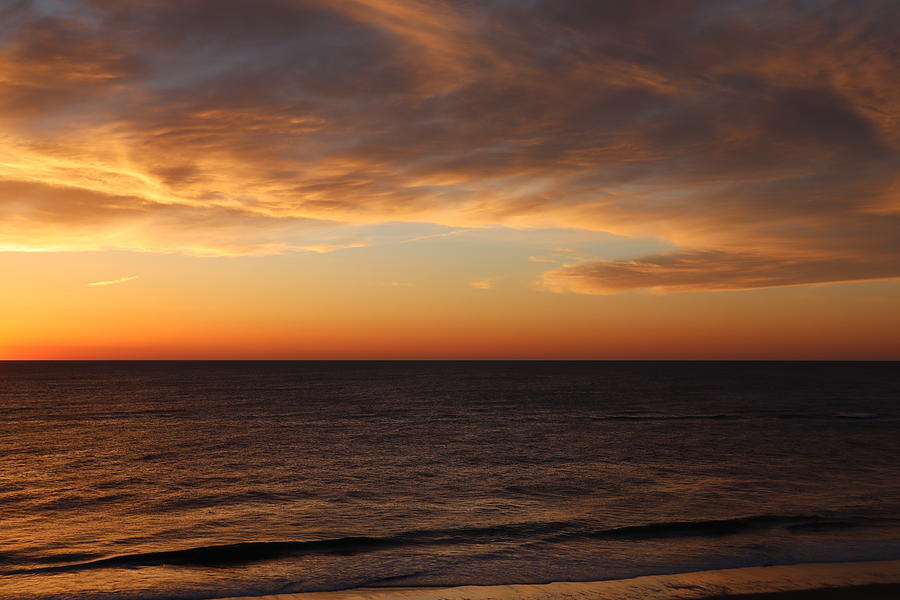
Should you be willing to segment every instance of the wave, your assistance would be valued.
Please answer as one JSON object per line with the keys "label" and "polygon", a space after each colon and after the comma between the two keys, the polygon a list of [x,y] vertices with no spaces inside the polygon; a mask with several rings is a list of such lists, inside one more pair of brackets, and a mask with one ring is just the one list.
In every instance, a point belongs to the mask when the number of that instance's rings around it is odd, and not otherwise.
{"label": "wave", "polygon": [[784,527],[788,529],[826,527],[830,524],[834,528],[849,526],[861,526],[846,520],[838,521],[817,515],[799,516],[760,515],[725,519],[696,521],[675,521],[623,527],[593,532],[587,535],[592,538],[609,539],[645,540],[656,538],[710,536],[718,537],[771,529],[777,527]]}
{"label": "wave", "polygon": [[695,420],[746,420],[760,418],[756,416],[748,415],[724,414],[690,414],[686,415],[668,414],[620,414],[598,417],[594,417],[594,420],[607,421],[672,421]]}
{"label": "wave", "polygon": [[593,417],[593,421],[740,421],[773,419],[788,420],[844,420],[848,419],[869,420],[896,420],[886,418],[880,414],[874,413],[850,412],[826,413],[783,413],[761,414],[729,414],[725,413],[697,414],[679,414],[639,413],[632,414],[617,414]]}
{"label": "wave", "polygon": [[389,538],[346,537],[342,538],[304,542],[299,541],[249,542],[208,546],[186,549],[130,554],[65,565],[3,571],[2,575],[79,571],[106,568],[118,568],[160,566],[164,565],[173,566],[224,567],[306,554],[351,554],[392,545]]}
{"label": "wave", "polygon": [[582,521],[532,522],[493,526],[409,531],[383,537],[353,536],[307,541],[258,541],[206,546],[193,548],[128,554],[60,565],[60,556],[48,557],[36,560],[52,565],[0,571],[1,575],[64,572],[109,568],[131,568],[155,566],[224,567],[308,555],[355,555],[399,547],[472,545],[526,541],[562,542],[579,539],[627,540],[634,541],[681,537],[710,536],[715,537],[735,535],[781,527],[788,531],[806,532],[827,531],[843,528],[870,526],[895,521],[891,519],[834,519],[815,515],[799,516],[760,515],[718,520],[662,522],[602,529],[597,529]]}
{"label": "wave", "polygon": [[229,566],[311,554],[355,555],[394,547],[417,545],[452,545],[485,543],[515,539],[531,539],[572,527],[573,522],[535,522],[489,527],[478,527],[411,531],[383,537],[354,536],[308,541],[271,541],[245,542],[166,551],[139,553],[111,557],[72,564],[1,571],[3,575],[73,571],[107,568],[121,568],[155,566],[195,566],[208,567]]}

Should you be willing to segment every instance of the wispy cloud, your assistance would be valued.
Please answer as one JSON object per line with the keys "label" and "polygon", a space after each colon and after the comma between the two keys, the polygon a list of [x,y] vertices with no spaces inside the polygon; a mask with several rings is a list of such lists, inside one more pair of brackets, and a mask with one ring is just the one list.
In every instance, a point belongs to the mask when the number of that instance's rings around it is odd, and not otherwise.
{"label": "wispy cloud", "polygon": [[[895,75],[900,13],[893,2],[782,2],[535,0],[528,2],[424,2],[420,0],[258,0],[251,16],[234,0],[92,2],[85,10],[55,11],[38,2],[19,2],[4,10],[0,56],[0,249],[93,250],[110,248],[195,254],[246,255],[338,249],[321,241],[322,229],[397,221],[429,223],[455,228],[560,227],[664,238],[674,247],[678,261],[651,255],[614,268],[596,261],[548,275],[561,291],[618,290],[637,285],[722,289],[900,276],[897,185],[900,180],[900,83]],[[754,278],[739,277],[740,257],[753,257]]]}
{"label": "wispy cloud", "polygon": [[494,288],[494,280],[489,278],[485,279],[478,280],[470,282],[470,285],[472,288],[480,290],[490,290]]}
{"label": "wispy cloud", "polygon": [[370,244],[363,242],[350,242],[352,243],[338,244],[326,244],[302,246],[298,246],[297,249],[319,254],[333,252],[339,250],[358,248],[366,247]]}
{"label": "wispy cloud", "polygon": [[139,276],[127,276],[112,280],[94,282],[86,284],[89,287],[96,287],[112,285],[119,284],[135,280],[139,278]]}
{"label": "wispy cloud", "polygon": [[550,291],[600,295],[605,295],[634,290],[662,293],[682,291],[728,291],[847,281],[890,278],[896,271],[876,261],[869,263],[837,257],[831,259],[778,257],[760,254],[701,251],[679,251],[631,260],[598,260],[563,266],[542,275],[541,287]]}

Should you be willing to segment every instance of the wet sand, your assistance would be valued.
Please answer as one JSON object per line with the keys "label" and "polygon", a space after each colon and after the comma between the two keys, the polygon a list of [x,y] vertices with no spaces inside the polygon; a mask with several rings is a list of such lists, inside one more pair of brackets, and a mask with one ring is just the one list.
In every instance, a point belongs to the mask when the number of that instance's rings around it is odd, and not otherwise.
{"label": "wet sand", "polygon": [[360,588],[330,592],[292,593],[253,597],[232,598],[228,600],[630,600],[900,600],[900,560],[888,561],[837,563],[813,563],[764,567],[754,567],[638,577],[628,579],[586,582],[559,582],[539,584],[432,587]]}
{"label": "wet sand", "polygon": [[[886,561],[838,563],[813,563],[705,571],[667,575],[654,575],[606,581],[560,582],[542,584],[465,586],[453,587],[360,588],[331,592],[314,592],[271,595],[252,599],[281,600],[701,600],[897,600],[900,596],[900,560]],[[251,600],[251,596],[229,600]]]}
{"label": "wet sand", "polygon": [[795,591],[752,594],[744,594],[714,597],[710,600],[896,600],[900,599],[900,584],[874,584],[869,585]]}

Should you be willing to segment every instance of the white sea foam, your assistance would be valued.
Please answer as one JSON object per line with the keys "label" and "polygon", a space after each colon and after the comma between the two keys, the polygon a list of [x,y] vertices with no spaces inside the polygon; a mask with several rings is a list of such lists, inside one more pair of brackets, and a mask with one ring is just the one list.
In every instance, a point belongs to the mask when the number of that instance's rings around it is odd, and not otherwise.
{"label": "white sea foam", "polygon": [[283,594],[252,597],[229,598],[223,600],[623,600],[630,599],[653,600],[694,600],[719,596],[843,587],[871,584],[900,584],[900,560],[888,561],[844,563],[815,563],[781,566],[741,568],[666,575],[646,576],[628,579],[588,582],[557,582],[545,584],[470,586],[436,588],[359,588],[343,591]]}

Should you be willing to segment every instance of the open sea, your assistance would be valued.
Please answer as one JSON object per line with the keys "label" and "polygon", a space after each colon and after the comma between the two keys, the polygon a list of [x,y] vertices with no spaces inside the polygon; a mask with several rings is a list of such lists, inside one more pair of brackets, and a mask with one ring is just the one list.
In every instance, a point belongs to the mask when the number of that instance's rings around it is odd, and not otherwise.
{"label": "open sea", "polygon": [[900,364],[891,363],[512,362],[0,362],[0,596],[3,600],[64,599],[200,599],[379,586],[427,586],[585,581],[762,565],[900,559]]}

